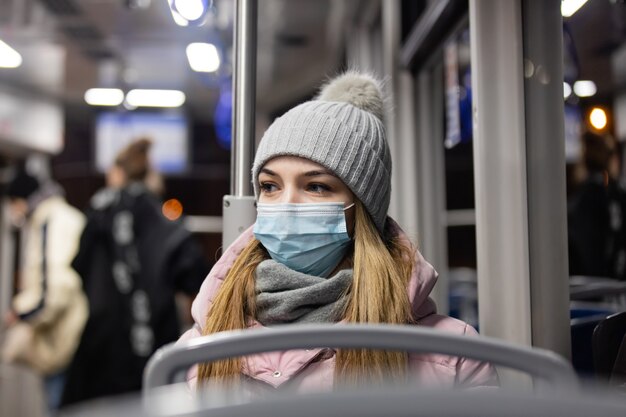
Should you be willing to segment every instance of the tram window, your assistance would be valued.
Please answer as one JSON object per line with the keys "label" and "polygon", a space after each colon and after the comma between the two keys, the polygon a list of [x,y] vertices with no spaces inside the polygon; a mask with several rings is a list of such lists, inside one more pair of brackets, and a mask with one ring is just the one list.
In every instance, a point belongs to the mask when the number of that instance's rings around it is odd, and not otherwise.
{"label": "tram window", "polygon": [[475,226],[464,226],[448,227],[448,264],[449,268],[469,268],[476,269],[476,233]]}
{"label": "tram window", "polygon": [[[626,80],[626,30],[625,26],[626,6],[623,2],[589,2],[570,16],[564,18],[563,26],[565,147],[567,167],[569,266],[570,275],[598,276],[626,280],[626,245],[623,218],[626,207],[623,202],[626,195],[624,188],[624,142],[626,138],[626,107],[619,104],[626,101],[626,95],[620,87]],[[603,116],[603,123],[596,123],[591,116],[594,111],[599,111]]]}
{"label": "tram window", "polygon": [[462,143],[450,149],[446,149],[444,154],[445,160],[446,173],[445,177],[446,183],[446,194],[447,210],[474,209],[474,178],[473,167],[472,142]]}
{"label": "tram window", "polygon": [[471,103],[472,91],[470,78],[471,74],[469,44],[469,30],[465,28],[457,32],[446,44],[443,51],[445,104],[444,115],[445,138],[444,138],[446,177],[446,192],[447,210],[474,209],[474,189],[472,139],[472,124]]}

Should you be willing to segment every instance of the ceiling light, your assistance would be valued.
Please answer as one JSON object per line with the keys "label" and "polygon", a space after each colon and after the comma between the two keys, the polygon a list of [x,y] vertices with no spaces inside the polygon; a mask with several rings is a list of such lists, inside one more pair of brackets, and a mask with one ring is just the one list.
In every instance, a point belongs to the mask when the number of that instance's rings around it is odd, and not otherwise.
{"label": "ceiling light", "polygon": [[605,111],[598,107],[592,109],[589,115],[589,121],[592,126],[597,130],[601,130],[605,128],[608,122],[607,115]]}
{"label": "ceiling light", "polygon": [[174,11],[172,11],[172,16],[175,23],[179,26],[185,27],[189,25],[189,22],[186,20],[184,18]]}
{"label": "ceiling light", "polygon": [[1,40],[0,41],[0,68],[15,68],[19,67],[22,63],[22,57],[17,51]]}
{"label": "ceiling light", "polygon": [[173,5],[177,12],[181,16],[188,21],[195,21],[203,17],[205,13],[206,9],[206,2],[203,0],[174,0]]}
{"label": "ceiling light", "polygon": [[590,97],[596,94],[597,90],[596,84],[592,81],[588,80],[579,80],[574,83],[573,89],[575,94],[579,97]]}
{"label": "ceiling light", "polygon": [[123,102],[124,98],[124,94],[122,90],[114,88],[93,88],[86,91],[84,97],[85,101],[90,105],[97,106],[118,106]]}
{"label": "ceiling light", "polygon": [[220,65],[220,58],[217,49],[213,44],[205,43],[192,43],[187,46],[186,51],[187,57],[190,65],[193,70],[199,72],[216,72]]}
{"label": "ceiling light", "polygon": [[181,16],[175,10],[171,9],[171,11],[172,17],[175,23],[179,26],[185,27],[189,25],[189,22]]}
{"label": "ceiling light", "polygon": [[159,90],[135,89],[127,93],[126,98],[127,103],[131,106],[138,107],[180,107],[186,100],[185,94],[181,91],[175,90]]}
{"label": "ceiling light", "polygon": [[173,0],[168,0],[168,3],[172,17],[175,23],[179,26],[185,27],[189,25],[189,22],[179,14]]}
{"label": "ceiling light", "polygon": [[563,85],[563,95],[564,99],[566,99],[571,95],[572,91],[572,89],[570,85],[566,82],[564,82]]}
{"label": "ceiling light", "polygon": [[561,13],[563,17],[570,17],[580,9],[588,0],[562,0],[561,5]]}

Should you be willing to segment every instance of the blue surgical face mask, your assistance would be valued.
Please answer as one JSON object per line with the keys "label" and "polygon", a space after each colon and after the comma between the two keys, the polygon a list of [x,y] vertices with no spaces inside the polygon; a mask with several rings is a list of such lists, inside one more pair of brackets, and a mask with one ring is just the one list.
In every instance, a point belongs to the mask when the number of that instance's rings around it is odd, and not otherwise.
{"label": "blue surgical face mask", "polygon": [[257,218],[254,228],[254,235],[263,245],[273,259],[296,271],[314,276],[327,277],[338,265],[344,257],[351,243],[351,239],[348,235],[344,211],[353,205],[344,209],[343,203],[266,204],[258,203],[257,208]]}

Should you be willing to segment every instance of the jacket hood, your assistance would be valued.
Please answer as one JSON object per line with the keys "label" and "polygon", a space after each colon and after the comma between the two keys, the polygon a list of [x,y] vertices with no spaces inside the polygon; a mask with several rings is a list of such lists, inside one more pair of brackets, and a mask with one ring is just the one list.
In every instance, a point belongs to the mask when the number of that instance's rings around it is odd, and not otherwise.
{"label": "jacket hood", "polygon": [[[199,292],[192,305],[192,315],[195,322],[204,325],[207,314],[221,284],[238,256],[253,237],[253,226],[241,234],[236,241],[231,244],[216,263],[203,283]],[[434,268],[425,260],[419,251],[415,248],[415,265],[407,289],[414,319],[419,320],[436,312],[436,305],[429,295],[435,285],[438,275]],[[393,234],[405,242],[410,243],[408,236],[404,233],[398,224],[390,218],[387,218]]]}
{"label": "jacket hood", "polygon": [[45,201],[51,198],[58,197],[63,198],[65,197],[65,193],[62,187],[58,184],[52,181],[49,181],[44,183],[33,193],[29,196],[27,200],[28,210],[28,217]]}

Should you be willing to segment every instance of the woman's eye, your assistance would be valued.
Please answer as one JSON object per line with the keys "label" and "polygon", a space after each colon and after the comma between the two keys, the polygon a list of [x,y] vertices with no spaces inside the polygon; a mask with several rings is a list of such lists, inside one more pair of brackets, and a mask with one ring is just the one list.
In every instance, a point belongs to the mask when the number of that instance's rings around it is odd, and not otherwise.
{"label": "woman's eye", "polygon": [[266,182],[262,182],[264,183],[260,183],[260,186],[261,192],[266,193],[270,193],[276,190],[276,188],[277,188],[275,184]]}
{"label": "woman's eye", "polygon": [[324,184],[316,183],[312,183],[307,186],[307,190],[314,193],[323,194],[321,193],[327,192],[331,190],[330,187]]}

